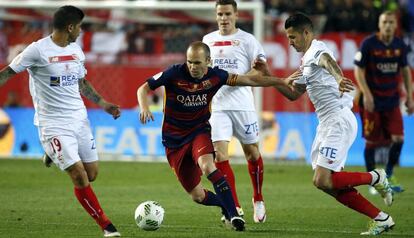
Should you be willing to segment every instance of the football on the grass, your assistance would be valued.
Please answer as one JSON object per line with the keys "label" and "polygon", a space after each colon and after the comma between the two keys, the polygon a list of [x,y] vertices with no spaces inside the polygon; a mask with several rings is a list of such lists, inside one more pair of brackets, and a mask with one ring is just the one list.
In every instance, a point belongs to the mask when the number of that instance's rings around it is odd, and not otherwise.
{"label": "football on the grass", "polygon": [[164,215],[165,212],[163,207],[157,202],[153,201],[146,201],[138,205],[135,211],[135,220],[138,227],[142,229],[148,231],[158,230],[163,221]]}

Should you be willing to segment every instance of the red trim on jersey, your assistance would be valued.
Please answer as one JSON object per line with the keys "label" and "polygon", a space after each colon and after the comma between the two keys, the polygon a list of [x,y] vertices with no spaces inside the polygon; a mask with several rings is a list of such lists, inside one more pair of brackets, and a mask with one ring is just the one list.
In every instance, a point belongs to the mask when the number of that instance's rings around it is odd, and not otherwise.
{"label": "red trim on jersey", "polygon": [[49,57],[49,62],[51,63],[62,62],[75,60],[77,59],[76,55],[64,55],[62,56],[55,56]]}
{"label": "red trim on jersey", "polygon": [[232,41],[215,41],[213,45],[214,46],[230,46],[232,45]]}

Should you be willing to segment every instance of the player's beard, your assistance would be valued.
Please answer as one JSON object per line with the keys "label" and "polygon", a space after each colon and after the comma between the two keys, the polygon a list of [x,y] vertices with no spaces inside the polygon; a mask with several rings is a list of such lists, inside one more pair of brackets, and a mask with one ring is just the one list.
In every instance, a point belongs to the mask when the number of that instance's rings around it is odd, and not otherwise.
{"label": "player's beard", "polygon": [[68,37],[68,42],[69,44],[75,42],[79,35],[79,33],[75,35],[73,34],[69,34]]}
{"label": "player's beard", "polygon": [[68,41],[69,44],[75,42],[77,38],[78,37],[69,36]]}

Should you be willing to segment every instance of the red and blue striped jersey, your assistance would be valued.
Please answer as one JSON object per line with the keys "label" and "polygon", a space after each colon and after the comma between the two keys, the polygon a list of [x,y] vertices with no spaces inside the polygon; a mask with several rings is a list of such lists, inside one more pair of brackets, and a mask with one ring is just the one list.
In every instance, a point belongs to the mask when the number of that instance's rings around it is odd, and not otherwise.
{"label": "red and blue striped jersey", "polygon": [[197,135],[201,133],[210,133],[211,127],[209,123],[209,119],[211,114],[210,105],[213,97],[220,87],[226,84],[229,74],[225,71],[216,67],[214,68],[208,68],[208,72],[200,79],[196,79],[191,76],[186,65],[187,64],[177,64],[158,74],[147,80],[149,87],[153,90],[161,86],[165,87],[164,98],[164,116],[162,128],[162,142],[165,147],[170,148],[177,148],[191,141]]}
{"label": "red and blue striped jersey", "polygon": [[400,100],[399,84],[401,80],[400,68],[407,66],[407,55],[409,48],[400,38],[394,37],[393,41],[388,46],[381,41],[380,41],[377,34],[373,34],[365,39],[362,43],[360,50],[356,55],[354,63],[358,66],[365,69],[365,78],[367,83],[374,98],[375,110],[378,111],[388,110],[399,106]]}

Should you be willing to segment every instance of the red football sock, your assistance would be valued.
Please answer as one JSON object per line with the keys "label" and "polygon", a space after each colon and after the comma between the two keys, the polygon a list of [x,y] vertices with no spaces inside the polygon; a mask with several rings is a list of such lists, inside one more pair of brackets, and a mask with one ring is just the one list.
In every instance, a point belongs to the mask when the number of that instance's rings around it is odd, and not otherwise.
{"label": "red football sock", "polygon": [[220,170],[224,176],[230,187],[232,192],[233,199],[235,203],[236,207],[241,207],[238,200],[236,190],[235,178],[234,173],[230,165],[228,159],[227,161],[217,162],[215,163],[216,167],[216,168]]}
{"label": "red football sock", "polygon": [[107,228],[105,227],[111,223],[104,213],[98,201],[96,196],[93,191],[90,185],[86,186],[88,187],[82,188],[74,188],[74,192],[76,197],[83,207],[89,214],[98,224],[102,229]]}
{"label": "red football sock", "polygon": [[336,200],[348,207],[373,219],[380,213],[380,210],[371,203],[360,194],[357,190],[353,188],[348,188],[350,189],[339,190],[337,196],[336,195]]}
{"label": "red football sock", "polygon": [[249,173],[253,187],[254,191],[253,197],[255,202],[256,201],[263,201],[262,191],[263,177],[264,170],[263,167],[263,161],[261,155],[256,161],[250,160],[248,160],[248,167]]}
{"label": "red football sock", "polygon": [[333,189],[344,189],[361,185],[367,185],[371,184],[372,179],[372,175],[370,173],[366,172],[334,172],[332,175],[332,181]]}

